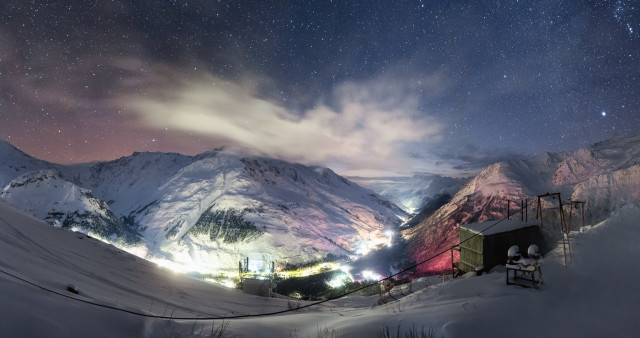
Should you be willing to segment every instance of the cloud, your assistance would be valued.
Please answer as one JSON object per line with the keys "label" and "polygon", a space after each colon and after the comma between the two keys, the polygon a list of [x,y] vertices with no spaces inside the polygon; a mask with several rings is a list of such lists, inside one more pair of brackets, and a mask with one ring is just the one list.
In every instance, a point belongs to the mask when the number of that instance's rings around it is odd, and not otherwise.
{"label": "cloud", "polygon": [[442,160],[438,165],[445,168],[451,176],[464,177],[474,175],[483,168],[493,163],[510,160],[518,159],[522,158],[522,155],[507,149],[489,148],[480,146],[465,139],[459,139],[455,144],[445,145],[434,151],[432,155]]}
{"label": "cloud", "polygon": [[350,82],[337,86],[331,95],[331,105],[321,101],[312,109],[299,113],[290,111],[282,105],[257,95],[256,83],[265,83],[263,79],[248,77],[233,83],[210,75],[186,76],[166,73],[154,75],[161,78],[148,82],[164,84],[150,89],[143,95],[126,95],[121,100],[148,128],[167,129],[196,134],[226,146],[243,152],[263,155],[301,163],[329,165],[337,169],[352,170],[362,169],[388,171],[410,170],[408,156],[403,149],[405,144],[418,143],[430,143],[440,139],[441,125],[429,117],[417,112],[418,98],[411,88],[391,86],[384,80],[362,83]]}

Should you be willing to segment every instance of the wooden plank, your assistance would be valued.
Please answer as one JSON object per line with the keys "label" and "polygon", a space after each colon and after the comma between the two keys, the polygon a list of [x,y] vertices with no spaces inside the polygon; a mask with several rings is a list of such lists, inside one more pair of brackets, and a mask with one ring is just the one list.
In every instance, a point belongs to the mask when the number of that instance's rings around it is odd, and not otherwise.
{"label": "wooden plank", "polygon": [[461,248],[464,249],[465,249],[478,254],[483,255],[483,252],[479,250],[464,246],[465,245],[461,245]]}

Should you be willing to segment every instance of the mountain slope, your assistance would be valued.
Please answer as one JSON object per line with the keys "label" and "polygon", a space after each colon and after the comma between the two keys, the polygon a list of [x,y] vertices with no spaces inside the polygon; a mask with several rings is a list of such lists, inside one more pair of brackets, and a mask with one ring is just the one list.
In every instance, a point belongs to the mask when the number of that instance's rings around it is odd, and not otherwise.
{"label": "mountain slope", "polygon": [[[239,291],[207,283],[172,272],[83,234],[52,227],[11,207],[4,201],[0,200],[0,233],[4,234],[0,246],[4,258],[0,262],[0,268],[4,273],[0,274],[0,293],[4,301],[0,311],[3,316],[2,325],[2,336],[86,337],[100,334],[117,337],[156,337],[170,334],[173,325],[170,321],[145,318],[76,301],[53,294],[10,277],[8,273],[25,279],[40,286],[81,300],[140,313],[171,316],[231,315],[235,313],[262,313],[286,308],[286,300],[270,299],[260,302],[259,297],[243,294]],[[67,291],[67,285],[73,285],[78,291],[77,296]],[[183,329],[191,328],[192,323]]]}
{"label": "mountain slope", "polygon": [[[640,175],[637,166],[640,160],[640,136],[618,137],[572,152],[558,153],[546,153],[530,159],[501,162],[493,164],[484,169],[468,183],[446,204],[418,225],[403,232],[403,236],[408,239],[410,254],[415,261],[422,261],[458,243],[458,226],[479,221],[497,220],[507,216],[507,203],[512,213],[520,209],[520,201],[529,201],[529,220],[534,223],[536,196],[550,192],[560,192],[563,199],[587,200],[587,223],[594,224],[609,216],[611,212],[619,209],[625,204],[636,203],[640,200],[637,192],[640,182]],[[450,270],[450,256],[444,255],[435,259],[428,265],[422,268],[422,272]],[[552,228],[545,229],[548,239],[552,240],[558,236],[557,224],[552,224]],[[543,200],[543,209],[557,207],[558,201]]]}
{"label": "mountain slope", "polygon": [[[177,262],[197,270],[228,269],[231,261],[234,270],[237,262],[247,256],[255,263],[254,269],[262,269],[272,261],[298,263],[322,258],[328,254],[339,255],[356,254],[361,240],[385,242],[384,227],[397,227],[402,220],[403,212],[374,194],[336,175],[326,168],[308,167],[264,158],[246,158],[218,151],[200,155],[166,179],[164,183],[138,203],[126,216],[137,224],[145,226],[144,236],[151,259]],[[109,199],[118,200],[117,191],[98,187]]]}
{"label": "mountain slope", "polygon": [[[535,318],[535,336],[634,337],[640,328],[637,312],[640,296],[636,291],[640,268],[639,234],[637,221],[640,217],[640,209],[628,204],[603,222],[577,235],[573,246],[573,263],[565,269],[561,250],[555,250],[546,256],[542,267],[545,283],[537,290],[505,285],[504,271],[499,269],[481,276],[442,281],[441,277],[423,278],[390,289],[394,300],[382,306],[378,304],[379,296],[352,296],[281,314],[231,320],[204,320],[203,317],[218,316],[253,315],[290,309],[292,304],[306,305],[310,302],[252,296],[176,274],[82,234],[58,229],[17,211],[0,200],[0,251],[4,253],[0,263],[0,296],[4,303],[0,310],[3,337],[85,337],[99,334],[110,337],[210,337],[214,336],[257,337],[268,335],[276,337],[299,336],[375,337],[397,331],[400,336],[493,337],[510,337],[515,332],[523,332],[523,321]],[[174,320],[143,317],[101,306],[157,316],[190,317],[197,320]],[[71,284],[78,291],[77,295],[66,290]],[[222,324],[226,327],[224,335],[218,333]],[[41,288],[60,293],[54,294]]]}
{"label": "mountain slope", "polygon": [[63,179],[60,173],[53,169],[47,169],[28,173],[20,176],[13,180],[0,191],[0,198],[4,199],[15,205],[21,205],[24,211],[34,216],[58,227],[74,229],[83,229],[99,235],[113,242],[120,242],[134,244],[140,241],[138,233],[133,229],[124,225],[111,211],[107,204],[95,198],[89,191]]}
{"label": "mountain slope", "polygon": [[48,162],[36,159],[16,148],[7,142],[0,140],[0,189],[9,183],[13,179],[18,176],[35,170],[56,168],[57,166]]}
{"label": "mountain slope", "polygon": [[[161,153],[138,153],[109,162],[57,167],[57,171],[31,173],[4,187],[3,197],[22,209],[53,224],[57,222],[64,224],[63,215],[96,215],[109,230],[99,231],[85,224],[77,227],[101,237],[139,234],[142,242],[129,249],[144,257],[180,270],[207,272],[224,270],[236,271],[238,261],[250,256],[251,268],[259,271],[276,261],[280,264],[309,262],[327,256],[358,255],[373,247],[384,245],[389,240],[384,231],[397,228],[407,216],[401,209],[372,192],[343,178],[326,168],[305,166],[267,158],[245,157],[219,149],[196,156]],[[26,185],[17,184],[36,177],[41,181]],[[60,205],[68,206],[61,215]],[[132,245],[134,240],[129,238],[125,241]]]}

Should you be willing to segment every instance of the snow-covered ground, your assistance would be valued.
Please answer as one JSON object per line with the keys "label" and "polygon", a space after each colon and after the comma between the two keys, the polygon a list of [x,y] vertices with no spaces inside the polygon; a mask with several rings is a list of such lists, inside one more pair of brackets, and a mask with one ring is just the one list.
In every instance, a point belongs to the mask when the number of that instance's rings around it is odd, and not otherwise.
{"label": "snow-covered ground", "polygon": [[[565,269],[561,249],[546,256],[542,268],[545,284],[537,290],[505,285],[505,273],[501,269],[482,276],[452,280],[437,284],[433,278],[414,281],[411,292],[407,286],[394,288],[389,303],[378,305],[378,296],[365,297],[357,296],[343,298],[293,312],[270,316],[226,320],[171,320],[151,318],[89,304],[85,301],[143,314],[175,317],[209,317],[264,313],[285,310],[295,303],[285,299],[261,298],[191,279],[164,269],[85,235],[53,227],[20,212],[0,201],[0,292],[0,334],[7,337],[86,337],[90,336],[129,337],[214,336],[225,325],[224,337],[375,337],[388,327],[393,337],[397,331],[432,332],[435,337],[507,337],[635,337],[640,331],[640,294],[637,283],[640,279],[639,208],[633,204],[628,205],[603,222],[581,233],[576,233],[572,245],[572,264]],[[79,290],[78,296],[66,291],[70,283]],[[12,277],[8,273],[38,285],[33,285]],[[77,300],[46,291],[41,288],[49,289]]]}

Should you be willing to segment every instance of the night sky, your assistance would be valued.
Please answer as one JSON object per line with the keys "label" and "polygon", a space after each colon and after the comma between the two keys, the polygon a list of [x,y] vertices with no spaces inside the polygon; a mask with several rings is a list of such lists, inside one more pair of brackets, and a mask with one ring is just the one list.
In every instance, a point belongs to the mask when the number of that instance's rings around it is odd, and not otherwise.
{"label": "night sky", "polygon": [[173,151],[191,155],[221,147],[303,163],[326,165],[346,175],[408,175],[416,171],[465,176],[492,162],[550,151],[570,150],[619,134],[640,133],[640,1],[623,0],[597,1],[526,0],[514,1],[329,1],[233,1],[3,0],[0,4],[0,138],[41,159],[59,163],[73,163],[115,159],[139,151]]}

